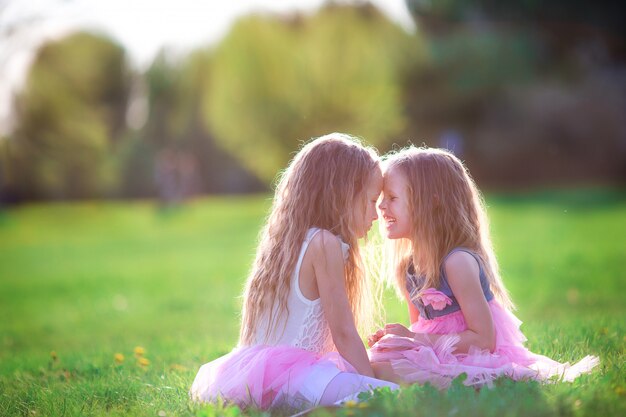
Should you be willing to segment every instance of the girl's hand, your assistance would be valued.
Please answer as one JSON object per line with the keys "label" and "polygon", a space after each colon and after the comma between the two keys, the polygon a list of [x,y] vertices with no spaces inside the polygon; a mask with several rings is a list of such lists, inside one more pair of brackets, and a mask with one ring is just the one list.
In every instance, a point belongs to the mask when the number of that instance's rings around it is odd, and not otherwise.
{"label": "girl's hand", "polygon": [[376,343],[385,335],[385,331],[382,329],[380,329],[375,333],[367,337],[368,346],[371,347]]}
{"label": "girl's hand", "polygon": [[398,323],[393,323],[395,324],[386,324],[384,330],[385,334],[393,334],[398,336],[405,337],[413,338],[415,337],[415,333],[411,331],[403,325]]}

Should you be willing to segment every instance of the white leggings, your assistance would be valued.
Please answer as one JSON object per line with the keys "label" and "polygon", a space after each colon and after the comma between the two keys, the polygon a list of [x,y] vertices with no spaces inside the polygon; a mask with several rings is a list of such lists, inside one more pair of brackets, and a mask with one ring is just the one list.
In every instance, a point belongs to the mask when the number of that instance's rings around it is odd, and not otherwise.
{"label": "white leggings", "polygon": [[362,392],[371,390],[375,388],[386,386],[396,390],[399,386],[394,383],[357,374],[346,372],[341,372],[334,377],[327,386],[320,400],[319,405],[326,406],[344,402],[350,400],[358,400],[358,394]]}

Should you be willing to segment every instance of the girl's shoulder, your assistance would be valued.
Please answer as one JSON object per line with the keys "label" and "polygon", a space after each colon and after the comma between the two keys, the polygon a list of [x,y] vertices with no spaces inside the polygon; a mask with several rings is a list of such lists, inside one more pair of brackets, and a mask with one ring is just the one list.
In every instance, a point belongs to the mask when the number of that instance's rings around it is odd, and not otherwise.
{"label": "girl's shoulder", "polygon": [[310,241],[308,246],[316,256],[322,256],[326,258],[338,256],[343,259],[349,247],[347,244],[342,241],[340,237],[325,229],[311,228],[307,233],[307,237]]}
{"label": "girl's shoulder", "polygon": [[310,248],[317,252],[335,251],[340,249],[340,239],[329,231],[325,229],[313,228],[315,229],[309,229],[308,234],[310,240],[309,245]]}
{"label": "girl's shoulder", "polygon": [[475,252],[467,248],[459,247],[452,250],[443,260],[441,275],[442,279],[441,286],[450,290],[454,287],[465,284],[469,281],[479,284],[487,300],[491,300],[493,297],[490,286],[483,264],[482,258]]}
{"label": "girl's shoulder", "polygon": [[453,294],[454,290],[466,285],[471,282],[475,283],[474,285],[482,285],[481,273],[481,269],[477,260],[474,256],[466,251],[457,250],[448,255],[444,261],[442,267],[442,279],[440,285],[443,288],[449,288]]}
{"label": "girl's shoulder", "polygon": [[469,249],[458,247],[460,248],[455,248],[447,254],[442,263],[442,267],[445,277],[460,272],[469,272],[473,275],[479,276],[481,274],[482,270],[481,264],[479,256]]}

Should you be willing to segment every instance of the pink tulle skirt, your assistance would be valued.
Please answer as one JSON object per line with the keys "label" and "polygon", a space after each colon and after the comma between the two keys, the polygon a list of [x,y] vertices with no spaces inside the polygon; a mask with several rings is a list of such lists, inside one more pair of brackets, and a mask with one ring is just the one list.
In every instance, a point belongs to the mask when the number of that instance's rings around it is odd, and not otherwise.
{"label": "pink tulle skirt", "polygon": [[285,405],[298,408],[317,404],[331,380],[341,372],[355,372],[354,368],[337,353],[333,352],[323,355],[290,346],[273,346],[258,345],[236,348],[229,353],[201,367],[191,387],[190,394],[195,401],[214,402],[219,398],[243,407],[252,406],[263,409]]}
{"label": "pink tulle skirt", "polygon": [[558,380],[571,381],[581,374],[588,372],[599,363],[598,357],[587,356],[574,365],[557,362],[547,357],[533,353],[524,347],[525,337],[519,329],[522,322],[492,299],[489,304],[496,332],[496,346],[493,352],[472,348],[465,354],[454,354],[455,346],[459,338],[456,334],[468,329],[462,311],[456,312],[429,320],[421,317],[411,327],[412,332],[446,335],[437,339],[432,345],[420,344],[410,338],[391,335],[386,335],[372,347],[369,353],[371,362],[389,362],[395,372],[406,383],[429,383],[442,388],[447,387],[454,378],[464,373],[468,376],[463,383],[474,386],[489,385],[499,376],[506,376],[516,380],[531,379],[546,381]]}

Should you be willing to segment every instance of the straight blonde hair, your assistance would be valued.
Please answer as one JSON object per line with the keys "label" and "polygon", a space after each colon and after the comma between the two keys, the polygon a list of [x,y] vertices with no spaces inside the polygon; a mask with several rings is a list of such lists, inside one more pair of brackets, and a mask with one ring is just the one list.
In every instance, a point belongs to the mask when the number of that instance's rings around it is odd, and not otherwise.
{"label": "straight blonde hair", "polygon": [[489,231],[489,223],[483,198],[465,166],[456,156],[446,150],[411,146],[385,157],[385,172],[396,171],[406,178],[409,212],[412,216],[411,237],[407,239],[398,239],[391,243],[386,264],[395,280],[399,293],[404,294],[406,286],[406,276],[409,265],[413,264],[417,274],[425,277],[425,281],[417,296],[426,288],[439,288],[444,257],[455,248],[463,247],[471,250],[480,257],[491,289],[498,302],[505,308],[511,310],[514,306],[501,278]]}
{"label": "straight blonde hair", "polygon": [[355,138],[346,134],[332,133],[311,141],[299,151],[279,178],[270,213],[261,232],[255,260],[245,286],[239,344],[244,346],[254,344],[259,320],[268,319],[267,332],[264,336],[266,341],[272,331],[276,331],[279,320],[284,314],[288,315],[287,302],[291,280],[307,230],[313,227],[327,230],[338,236],[350,246],[345,264],[345,275],[347,295],[358,327],[371,326],[373,310],[371,292],[364,276],[364,270],[356,234],[357,216],[363,216],[366,208],[366,190],[367,184],[375,170],[380,170],[379,158],[375,150],[365,147]]}

